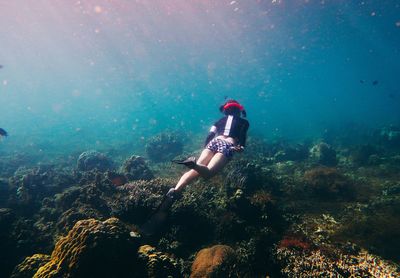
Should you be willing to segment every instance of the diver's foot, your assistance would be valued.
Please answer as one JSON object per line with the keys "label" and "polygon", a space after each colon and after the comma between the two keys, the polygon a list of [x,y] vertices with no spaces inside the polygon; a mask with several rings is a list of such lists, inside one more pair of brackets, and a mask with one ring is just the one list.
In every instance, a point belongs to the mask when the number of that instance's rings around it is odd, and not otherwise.
{"label": "diver's foot", "polygon": [[196,165],[196,157],[192,156],[193,157],[190,157],[184,160],[172,160],[172,162],[179,164],[184,165],[189,168],[192,169],[194,169]]}

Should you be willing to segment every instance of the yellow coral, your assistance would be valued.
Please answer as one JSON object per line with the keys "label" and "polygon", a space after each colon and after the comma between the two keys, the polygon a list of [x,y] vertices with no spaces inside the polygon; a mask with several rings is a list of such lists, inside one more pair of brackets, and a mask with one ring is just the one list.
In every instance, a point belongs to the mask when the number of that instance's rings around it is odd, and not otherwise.
{"label": "yellow coral", "polygon": [[94,219],[82,220],[77,222],[67,236],[63,237],[57,242],[49,262],[43,266],[39,268],[34,277],[37,278],[44,278],[70,276],[79,277],[87,277],[88,274],[93,275],[99,274],[106,275],[111,273],[115,276],[122,276],[118,273],[128,273],[132,272],[132,266],[135,261],[135,251],[136,249],[129,236],[129,231],[117,218],[111,218],[103,222]]}
{"label": "yellow coral", "polygon": [[166,277],[170,276],[175,277],[180,276],[179,266],[176,260],[166,254],[158,251],[153,247],[149,245],[144,245],[139,248],[138,253],[139,257],[146,263],[147,269],[147,277]]}

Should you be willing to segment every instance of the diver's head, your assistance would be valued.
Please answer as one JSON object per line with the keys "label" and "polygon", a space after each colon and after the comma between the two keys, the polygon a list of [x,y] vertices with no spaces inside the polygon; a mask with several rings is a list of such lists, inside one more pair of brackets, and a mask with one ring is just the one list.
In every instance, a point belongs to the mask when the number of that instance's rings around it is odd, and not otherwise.
{"label": "diver's head", "polygon": [[220,106],[219,110],[225,114],[226,115],[239,116],[242,114],[243,117],[246,117],[246,111],[245,111],[243,106],[237,101],[232,99],[228,100],[224,103],[224,104]]}

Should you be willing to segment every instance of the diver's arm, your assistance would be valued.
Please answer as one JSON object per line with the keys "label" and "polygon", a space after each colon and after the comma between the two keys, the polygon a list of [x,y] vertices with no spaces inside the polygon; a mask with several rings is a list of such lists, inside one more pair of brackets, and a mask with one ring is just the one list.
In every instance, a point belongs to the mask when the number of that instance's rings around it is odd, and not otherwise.
{"label": "diver's arm", "polygon": [[238,144],[242,149],[243,150],[246,144],[247,134],[248,129],[249,127],[249,123],[246,121],[242,128],[241,127],[241,131],[239,137],[239,144]]}
{"label": "diver's arm", "polygon": [[210,130],[208,135],[205,141],[205,142],[204,146],[208,146],[206,145],[215,137],[217,129],[215,125],[213,125]]}

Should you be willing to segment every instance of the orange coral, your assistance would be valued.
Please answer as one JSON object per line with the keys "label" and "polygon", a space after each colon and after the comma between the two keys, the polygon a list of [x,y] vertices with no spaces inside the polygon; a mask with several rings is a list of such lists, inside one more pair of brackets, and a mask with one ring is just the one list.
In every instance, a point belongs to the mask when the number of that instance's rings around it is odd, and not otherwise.
{"label": "orange coral", "polygon": [[231,247],[224,245],[216,245],[209,248],[206,248],[199,251],[192,265],[192,272],[190,276],[192,278],[217,277],[228,277],[228,273],[232,270],[236,256],[234,251]]}

